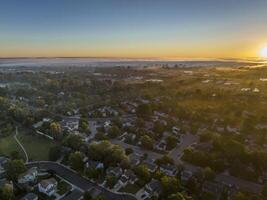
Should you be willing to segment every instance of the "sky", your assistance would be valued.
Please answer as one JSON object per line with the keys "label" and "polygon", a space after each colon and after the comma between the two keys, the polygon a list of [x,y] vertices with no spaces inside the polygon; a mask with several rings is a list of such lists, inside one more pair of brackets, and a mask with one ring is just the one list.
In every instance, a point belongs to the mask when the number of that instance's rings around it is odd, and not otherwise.
{"label": "sky", "polygon": [[237,58],[258,57],[261,49],[267,46],[267,0],[136,0],[0,0],[0,57],[107,57],[150,58]]}

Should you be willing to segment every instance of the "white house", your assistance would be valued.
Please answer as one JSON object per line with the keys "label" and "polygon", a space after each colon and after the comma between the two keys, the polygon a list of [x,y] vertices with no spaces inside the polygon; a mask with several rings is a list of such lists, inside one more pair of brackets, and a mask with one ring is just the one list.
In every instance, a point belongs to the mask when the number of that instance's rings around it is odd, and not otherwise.
{"label": "white house", "polygon": [[31,168],[27,171],[24,173],[20,175],[19,175],[18,179],[18,183],[23,184],[33,182],[36,180],[38,173],[37,169],[38,168],[35,167]]}
{"label": "white house", "polygon": [[46,194],[47,196],[51,196],[56,192],[57,188],[57,182],[54,178],[50,178],[50,179],[43,180],[38,184],[38,188],[39,192]]}

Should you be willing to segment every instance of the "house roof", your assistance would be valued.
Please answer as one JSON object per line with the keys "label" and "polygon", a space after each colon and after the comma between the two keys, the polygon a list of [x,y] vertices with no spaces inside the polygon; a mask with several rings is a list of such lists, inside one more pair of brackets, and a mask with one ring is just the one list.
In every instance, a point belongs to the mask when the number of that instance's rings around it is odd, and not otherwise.
{"label": "house roof", "polygon": [[176,166],[175,165],[167,164],[165,165],[161,165],[160,169],[161,167],[162,169],[174,172],[176,170]]}
{"label": "house roof", "polygon": [[159,181],[154,179],[152,180],[147,184],[147,189],[148,187],[150,191],[151,188],[151,192],[157,191],[158,193],[161,189],[161,186]]}
{"label": "house roof", "polygon": [[88,160],[87,165],[89,168],[99,168],[100,166],[98,165],[103,165],[103,163],[96,161]]}
{"label": "house roof", "polygon": [[115,175],[118,174],[122,173],[122,169],[119,167],[110,167],[107,169],[107,173],[114,173]]}
{"label": "house roof", "polygon": [[157,167],[158,166],[154,163],[150,161],[145,160],[144,162],[143,160],[143,163],[148,169],[152,171],[156,169]]}
{"label": "house roof", "polygon": [[46,188],[49,186],[47,185],[53,184],[53,185],[57,183],[57,181],[53,178],[49,178],[51,179],[46,179],[41,181],[40,183],[41,187]]}
{"label": "house roof", "polygon": [[32,175],[37,172],[37,168],[35,167],[33,167],[29,169],[25,172],[19,175],[18,179],[19,177],[19,179],[24,177],[28,175]]}
{"label": "house roof", "polygon": [[39,197],[35,194],[33,193],[29,193],[25,195],[21,200],[34,200],[38,198]]}

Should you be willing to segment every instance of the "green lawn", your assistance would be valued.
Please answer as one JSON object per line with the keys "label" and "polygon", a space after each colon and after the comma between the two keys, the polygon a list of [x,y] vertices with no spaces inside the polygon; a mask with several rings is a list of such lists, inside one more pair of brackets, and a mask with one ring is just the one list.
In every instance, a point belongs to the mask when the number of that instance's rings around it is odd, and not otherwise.
{"label": "green lawn", "polygon": [[48,160],[49,158],[49,149],[57,144],[55,143],[57,142],[48,139],[41,136],[36,135],[28,134],[21,132],[18,136],[19,141],[20,141],[26,150],[29,156],[29,159],[32,160]]}
{"label": "green lawn", "polygon": [[[27,151],[30,160],[48,160],[49,153],[49,149],[57,144],[56,143],[56,142],[40,136],[36,135],[27,134],[19,129],[19,134],[17,137]],[[13,151],[18,151],[23,157],[24,159],[24,155],[20,147],[16,142],[12,135],[10,135],[10,136],[2,138],[0,138],[0,154],[7,155],[11,155],[9,154]]]}
{"label": "green lawn", "polygon": [[138,185],[134,184],[127,184],[125,187],[120,189],[119,192],[124,192],[128,193],[137,194],[135,193],[141,189]]}
{"label": "green lawn", "polygon": [[57,193],[60,195],[62,195],[71,190],[71,186],[67,183],[64,181],[62,180],[58,182],[57,190],[58,188]]}
{"label": "green lawn", "polygon": [[14,138],[13,139],[13,135],[11,135],[6,137],[0,138],[0,154],[9,155],[13,151],[17,151],[21,153],[21,155],[23,155],[22,151],[19,146],[16,142]]}

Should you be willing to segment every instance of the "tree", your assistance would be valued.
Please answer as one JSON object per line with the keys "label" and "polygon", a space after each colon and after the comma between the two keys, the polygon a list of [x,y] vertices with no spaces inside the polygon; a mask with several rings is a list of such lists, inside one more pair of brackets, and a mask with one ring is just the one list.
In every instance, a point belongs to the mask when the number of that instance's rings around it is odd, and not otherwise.
{"label": "tree", "polygon": [[126,155],[129,155],[133,153],[133,149],[131,148],[126,148],[125,151]]}
{"label": "tree", "polygon": [[138,178],[145,181],[146,182],[148,182],[150,179],[150,173],[148,169],[145,165],[138,165],[138,166],[134,168],[134,172]]}
{"label": "tree", "polygon": [[60,158],[61,154],[61,146],[53,146],[55,147],[51,147],[49,150],[49,160],[54,161],[58,160]]}
{"label": "tree", "polygon": [[121,133],[121,130],[117,127],[119,126],[113,125],[108,131],[108,135],[110,138],[114,138],[118,137]]}
{"label": "tree", "polygon": [[85,191],[83,197],[84,200],[92,200],[93,199],[91,195],[88,191]]}
{"label": "tree", "polygon": [[141,147],[145,149],[151,149],[149,150],[153,149],[154,144],[154,140],[149,136],[147,135],[143,135],[145,136],[142,136],[140,140],[141,142]]}
{"label": "tree", "polygon": [[91,143],[88,148],[88,153],[94,161],[95,160],[100,161],[104,163],[106,167],[107,166],[114,166],[120,163],[121,163],[122,160],[127,159],[127,157],[124,150],[121,146],[111,144],[108,140],[107,142],[106,140],[99,143]]}
{"label": "tree", "polygon": [[74,150],[79,150],[82,145],[83,142],[82,141],[81,137],[77,135],[72,134],[68,136],[64,142],[65,145],[73,149]]}
{"label": "tree", "polygon": [[79,123],[79,131],[84,132],[88,132],[89,128],[89,124],[87,120],[84,118],[80,118]]}
{"label": "tree", "polygon": [[11,185],[7,184],[2,188],[2,190],[0,194],[0,199],[3,200],[13,200],[14,198],[13,189]]}
{"label": "tree", "polygon": [[166,143],[168,151],[169,150],[175,148],[177,145],[178,140],[174,135],[169,135],[166,139]]}
{"label": "tree", "polygon": [[174,160],[170,157],[167,155],[165,155],[155,161],[157,165],[161,165],[174,164]]}
{"label": "tree", "polygon": [[192,200],[192,198],[187,196],[188,195],[186,195],[182,193],[178,192],[179,193],[172,194],[166,199],[169,200]]}
{"label": "tree", "polygon": [[241,192],[238,192],[233,198],[233,200],[250,200],[250,197]]}
{"label": "tree", "polygon": [[107,176],[106,180],[106,184],[109,188],[113,188],[116,183],[117,183],[118,179],[116,176]]}
{"label": "tree", "polygon": [[10,154],[11,159],[14,160],[22,159],[22,157],[18,151],[12,151]]}
{"label": "tree", "polygon": [[203,169],[204,179],[207,180],[213,180],[214,179],[216,175],[214,171],[209,167],[207,167]]}
{"label": "tree", "polygon": [[169,196],[170,195],[178,192],[181,188],[181,186],[177,178],[175,177],[171,177],[165,176],[161,178],[161,184],[163,193],[165,196]]}
{"label": "tree", "polygon": [[152,110],[150,104],[142,104],[137,107],[137,111],[136,112],[138,116],[144,117],[148,117],[152,114]]}
{"label": "tree", "polygon": [[62,130],[60,124],[57,122],[52,122],[50,125],[50,131],[53,137],[58,138],[60,138],[62,133]]}
{"label": "tree", "polygon": [[23,161],[21,160],[12,160],[8,161],[4,167],[8,178],[13,181],[17,181],[18,176],[24,172],[26,171],[26,167]]}
{"label": "tree", "polygon": [[81,171],[83,170],[83,158],[80,152],[74,152],[76,153],[71,153],[69,157],[69,161],[70,165],[74,170]]}
{"label": "tree", "polygon": [[261,193],[264,200],[267,200],[267,185],[266,183],[263,187],[262,192]]}

